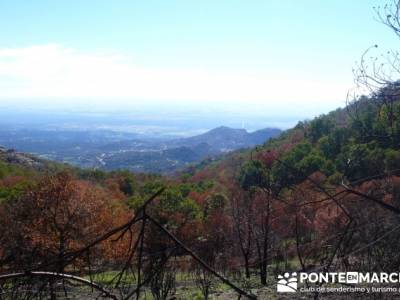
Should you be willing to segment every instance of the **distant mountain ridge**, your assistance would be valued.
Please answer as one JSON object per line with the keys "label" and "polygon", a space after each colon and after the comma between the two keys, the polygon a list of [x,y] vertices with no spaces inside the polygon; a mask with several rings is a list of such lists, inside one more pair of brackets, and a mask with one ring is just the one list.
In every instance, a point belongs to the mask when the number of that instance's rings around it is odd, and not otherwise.
{"label": "distant mountain ridge", "polygon": [[281,129],[271,128],[267,128],[250,133],[245,129],[237,129],[224,126],[220,126],[200,135],[176,140],[169,142],[170,145],[193,147],[197,147],[203,144],[208,144],[210,148],[210,153],[216,153],[227,152],[243,148],[251,147],[257,145],[262,144],[272,137],[278,136],[281,132]]}
{"label": "distant mountain ridge", "polygon": [[128,168],[133,171],[138,171],[162,173],[172,172],[189,164],[199,162],[207,157],[211,157],[240,149],[252,147],[263,144],[271,138],[278,136],[283,131],[275,128],[267,128],[248,133],[246,129],[238,129],[222,126],[213,129],[202,134],[190,137],[170,140],[162,142],[141,142],[137,140],[127,141],[105,145],[103,149],[111,150],[111,155],[102,158],[103,168],[107,170]]}
{"label": "distant mountain ridge", "polygon": [[[89,132],[57,131],[37,131],[33,130],[9,131],[3,130],[0,135],[0,143],[9,148],[14,148],[20,151],[33,154],[42,158],[68,163],[85,168],[97,168],[107,170],[126,169],[136,172],[163,173],[170,173],[190,164],[199,162],[206,158],[213,157],[225,153],[262,144],[271,138],[279,135],[282,130],[274,128],[268,128],[252,132],[242,129],[237,129],[221,126],[199,135],[185,138],[163,139],[141,139],[140,137],[124,135],[117,132],[99,131]],[[8,153],[8,157],[18,158],[17,154],[12,155]]]}

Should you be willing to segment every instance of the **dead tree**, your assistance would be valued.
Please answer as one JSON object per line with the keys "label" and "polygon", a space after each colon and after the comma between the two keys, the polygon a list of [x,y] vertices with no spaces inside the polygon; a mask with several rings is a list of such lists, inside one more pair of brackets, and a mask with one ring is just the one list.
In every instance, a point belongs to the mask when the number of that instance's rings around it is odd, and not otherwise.
{"label": "dead tree", "polygon": [[[188,255],[204,270],[230,287],[240,295],[250,299],[255,299],[257,297],[245,291],[220,274],[197,255],[178,238],[154,218],[147,213],[147,208],[165,189],[161,189],[147,200],[136,212],[135,216],[125,224],[112,229],[98,237],[80,249],[63,254],[62,261],[65,270],[78,261],[82,264],[86,264],[88,274],[83,274],[91,279],[86,279],[76,275],[50,272],[44,270],[51,269],[59,263],[60,258],[40,264],[36,270],[26,270],[25,272],[0,275],[0,287],[3,295],[17,295],[17,299],[23,299],[24,291],[29,290],[33,291],[25,299],[39,299],[50,292],[51,298],[56,298],[54,286],[62,287],[71,286],[71,282],[76,281],[91,288],[93,293],[97,293],[97,297],[104,297],[112,299],[139,299],[145,285],[151,285],[153,294],[162,300],[174,290],[174,275],[168,271],[168,263],[173,255]],[[123,257],[127,258],[117,273],[103,285],[96,282],[96,273],[100,270],[94,270],[90,258],[90,250],[106,241],[117,242],[127,237],[130,241],[129,252]],[[168,241],[166,248],[158,249],[147,248],[147,240],[153,238],[145,234],[150,226]],[[70,288],[63,288],[62,292],[66,295],[71,293]],[[41,284],[31,280],[41,275]]]}

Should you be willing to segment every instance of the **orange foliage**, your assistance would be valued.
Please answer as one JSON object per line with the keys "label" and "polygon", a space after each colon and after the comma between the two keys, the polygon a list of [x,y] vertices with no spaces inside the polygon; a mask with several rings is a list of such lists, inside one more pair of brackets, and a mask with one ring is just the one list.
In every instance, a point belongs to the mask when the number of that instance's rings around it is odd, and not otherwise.
{"label": "orange foliage", "polygon": [[[61,173],[55,176],[48,176],[38,183],[36,187],[28,191],[23,197],[4,206],[0,214],[0,228],[3,233],[7,227],[7,235],[0,236],[0,241],[3,248],[3,256],[8,254],[12,256],[16,252],[21,254],[16,256],[16,266],[23,267],[29,264],[36,264],[61,259],[63,255],[82,248],[97,237],[119,224],[126,221],[129,216],[118,204],[111,202],[105,190],[94,186],[88,182],[77,180],[67,173]],[[110,242],[106,242],[96,249],[96,257],[119,255],[118,251],[115,251]],[[58,261],[58,271],[63,270],[62,262]],[[124,240],[118,243],[124,244]]]}

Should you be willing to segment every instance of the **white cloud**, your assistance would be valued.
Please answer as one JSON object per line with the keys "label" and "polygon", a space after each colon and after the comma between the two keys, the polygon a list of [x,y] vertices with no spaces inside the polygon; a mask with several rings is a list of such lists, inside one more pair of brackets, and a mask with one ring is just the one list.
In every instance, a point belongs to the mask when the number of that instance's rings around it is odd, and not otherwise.
{"label": "white cloud", "polygon": [[343,103],[348,86],[342,82],[332,82],[328,80],[317,80],[301,75],[289,75],[263,74],[253,75],[220,71],[178,70],[152,69],[134,64],[130,58],[125,56],[96,53],[86,53],[56,44],[43,45],[21,48],[0,48],[0,99],[13,98],[81,98],[121,98],[139,101],[148,100],[166,100],[210,103],[214,101],[220,101],[224,103],[267,105],[273,109],[286,110],[302,101],[301,109],[313,108],[317,105],[322,107],[327,105],[336,106]]}

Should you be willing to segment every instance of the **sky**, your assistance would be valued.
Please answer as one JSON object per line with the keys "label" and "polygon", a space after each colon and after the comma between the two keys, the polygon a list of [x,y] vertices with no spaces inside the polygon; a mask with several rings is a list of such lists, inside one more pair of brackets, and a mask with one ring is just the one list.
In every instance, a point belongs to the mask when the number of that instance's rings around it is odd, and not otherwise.
{"label": "sky", "polygon": [[396,48],[399,41],[386,27],[378,22],[373,7],[389,2],[381,0],[241,0],[192,0],[148,0],[144,1],[128,0],[103,1],[81,0],[56,1],[50,0],[0,0],[0,104],[11,106],[50,106],[56,108],[103,110],[134,110],[142,106],[175,107],[182,109],[211,109],[223,112],[244,112],[251,116],[309,118],[345,105],[347,91],[353,87],[352,69],[364,50],[375,44],[379,44],[378,52]]}

